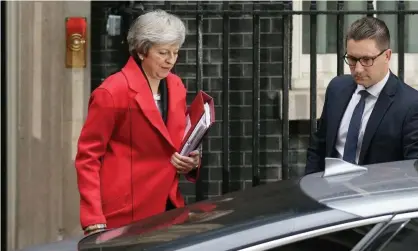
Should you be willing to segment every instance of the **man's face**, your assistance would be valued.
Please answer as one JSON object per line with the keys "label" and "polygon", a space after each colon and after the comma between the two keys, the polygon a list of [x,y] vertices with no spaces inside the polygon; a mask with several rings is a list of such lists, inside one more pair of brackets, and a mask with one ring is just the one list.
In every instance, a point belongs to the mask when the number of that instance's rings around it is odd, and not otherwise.
{"label": "man's face", "polygon": [[382,50],[377,47],[375,41],[371,39],[356,41],[351,39],[347,41],[346,56],[346,60],[349,64],[351,73],[357,84],[369,87],[375,84],[384,78],[389,68],[389,62],[391,55],[391,49]]}

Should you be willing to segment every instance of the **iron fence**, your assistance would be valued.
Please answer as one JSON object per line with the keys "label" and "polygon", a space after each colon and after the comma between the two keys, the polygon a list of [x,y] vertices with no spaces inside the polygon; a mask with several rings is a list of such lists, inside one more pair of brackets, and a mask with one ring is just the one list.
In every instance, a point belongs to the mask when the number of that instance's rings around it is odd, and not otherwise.
{"label": "iron fence", "polygon": [[[404,79],[405,43],[405,16],[418,14],[418,10],[405,10],[405,1],[397,1],[397,8],[393,10],[376,10],[372,1],[367,1],[367,10],[344,10],[345,1],[336,1],[336,10],[318,10],[316,1],[310,1],[309,10],[292,10],[292,1],[282,1],[276,3],[284,6],[279,10],[259,10],[259,2],[253,2],[253,10],[231,10],[228,2],[223,2],[222,10],[211,10],[203,8],[204,3],[197,1],[195,10],[175,10],[170,1],[165,1],[164,9],[180,16],[185,15],[195,15],[197,29],[196,58],[196,90],[203,90],[203,40],[202,33],[204,16],[221,15],[223,20],[222,43],[223,56],[222,80],[223,104],[222,111],[223,143],[222,178],[222,193],[230,193],[230,161],[229,157],[230,145],[230,71],[229,67],[230,27],[229,22],[231,17],[246,15],[252,15],[253,21],[253,75],[253,84],[252,89],[253,93],[252,114],[252,183],[254,187],[260,184],[260,168],[258,164],[260,159],[259,131],[260,127],[260,18],[266,15],[276,15],[282,17],[283,46],[282,67],[283,77],[281,106],[282,104],[282,142],[282,161],[281,165],[282,179],[290,179],[289,152],[289,91],[291,87],[291,67],[292,19],[293,15],[306,15],[310,17],[310,125],[311,138],[317,127],[317,43],[316,38],[318,28],[317,19],[319,15],[335,15],[337,20],[336,36],[337,50],[336,56],[337,60],[337,75],[344,74],[344,65],[343,56],[345,52],[343,27],[349,26],[344,21],[345,15],[366,15],[371,16],[377,14],[397,15],[398,28],[397,32],[398,44],[398,75],[400,79]],[[204,198],[200,179],[196,186],[196,201]],[[136,12],[130,11],[128,20],[132,20],[132,16]]]}

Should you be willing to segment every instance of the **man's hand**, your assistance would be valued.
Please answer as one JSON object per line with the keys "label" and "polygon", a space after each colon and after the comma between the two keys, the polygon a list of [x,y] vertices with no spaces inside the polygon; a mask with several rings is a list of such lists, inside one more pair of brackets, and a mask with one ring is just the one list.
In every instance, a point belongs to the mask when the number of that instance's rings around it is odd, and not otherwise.
{"label": "man's hand", "polygon": [[198,150],[195,150],[189,154],[189,157],[183,156],[178,153],[177,152],[173,154],[171,158],[171,162],[177,170],[177,173],[182,174],[188,173],[189,172],[198,167],[200,162],[200,154]]}

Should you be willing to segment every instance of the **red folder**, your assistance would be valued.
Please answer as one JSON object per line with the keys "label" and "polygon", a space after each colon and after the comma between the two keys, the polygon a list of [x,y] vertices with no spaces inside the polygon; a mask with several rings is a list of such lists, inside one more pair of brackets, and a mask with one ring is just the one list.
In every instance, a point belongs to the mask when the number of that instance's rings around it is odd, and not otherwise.
{"label": "red folder", "polygon": [[[215,114],[214,103],[213,98],[203,91],[199,91],[188,109],[186,115],[188,120],[187,123],[188,123],[181,147],[180,153],[183,155],[188,155],[192,151],[196,149],[201,143],[204,137],[208,131],[215,121]],[[209,111],[210,115],[209,123],[203,125],[202,122],[203,118],[202,117],[207,115],[205,111],[205,106],[207,111]]]}

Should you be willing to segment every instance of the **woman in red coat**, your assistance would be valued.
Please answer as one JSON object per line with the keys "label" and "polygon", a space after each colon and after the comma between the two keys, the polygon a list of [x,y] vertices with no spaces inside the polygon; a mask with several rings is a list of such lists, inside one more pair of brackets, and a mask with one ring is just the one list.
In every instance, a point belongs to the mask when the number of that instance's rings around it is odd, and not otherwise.
{"label": "woman in red coat", "polygon": [[185,26],[179,18],[163,11],[153,11],[140,16],[132,25],[127,38],[131,56],[121,71],[110,76],[92,93],[89,103],[88,114],[80,135],[75,163],[81,200],[80,209],[81,225],[87,234],[106,228],[118,227],[165,211],[169,209],[184,206],[184,200],[178,189],[179,175],[184,173],[187,179],[194,182],[197,177],[200,163],[200,153],[196,150],[188,156],[182,156],[178,154],[186,126],[186,89],[180,78],[170,72],[176,61],[179,50],[185,39]]}

